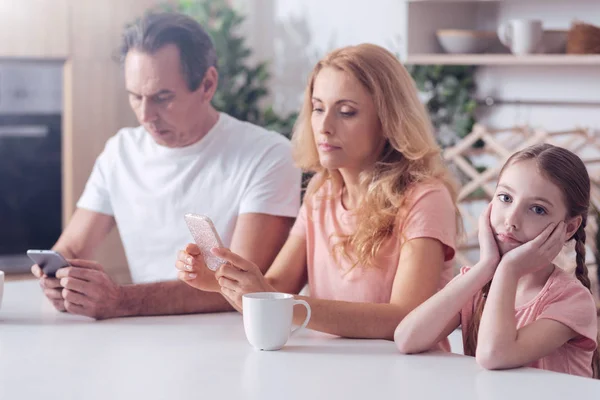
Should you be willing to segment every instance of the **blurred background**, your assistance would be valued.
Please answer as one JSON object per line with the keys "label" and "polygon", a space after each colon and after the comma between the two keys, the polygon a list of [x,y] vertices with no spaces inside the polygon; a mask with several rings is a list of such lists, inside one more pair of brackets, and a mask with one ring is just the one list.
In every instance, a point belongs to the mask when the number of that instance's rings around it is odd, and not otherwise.
{"label": "blurred background", "polygon": [[[199,20],[213,36],[220,59],[221,81],[214,105],[221,110],[289,136],[308,76],[316,61],[334,48],[369,41],[393,51],[412,73],[433,122],[445,156],[461,183],[460,207],[465,219],[465,234],[456,264],[470,263],[477,257],[476,226],[472,223],[490,197],[497,169],[508,155],[525,144],[546,141],[568,147],[584,158],[594,181],[594,207],[590,215],[588,266],[596,277],[597,210],[600,206],[598,166],[600,153],[600,3],[596,0],[228,0],[19,0],[0,0],[0,201],[0,268],[8,272],[25,272],[30,264],[24,253],[27,248],[51,248],[72,213],[95,161],[107,139],[121,127],[138,125],[127,101],[121,68],[114,59],[122,28],[150,10],[169,9],[182,11]],[[120,283],[130,279],[118,235],[115,231],[96,256]]]}

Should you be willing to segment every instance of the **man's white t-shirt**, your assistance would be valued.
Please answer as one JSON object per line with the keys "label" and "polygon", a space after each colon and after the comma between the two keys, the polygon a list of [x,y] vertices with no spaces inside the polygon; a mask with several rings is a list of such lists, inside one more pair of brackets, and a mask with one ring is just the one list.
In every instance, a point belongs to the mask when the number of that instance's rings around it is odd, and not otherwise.
{"label": "man's white t-shirt", "polygon": [[248,213],[261,213],[295,218],[300,206],[301,172],[293,164],[290,141],[281,135],[221,113],[215,126],[198,143],[182,148],[168,148],[157,144],[143,127],[121,129],[116,135],[108,140],[105,148],[98,158],[77,207],[114,216],[123,242],[133,281],[137,283],[176,279],[175,266],[177,251],[193,240],[183,218],[186,213],[206,214],[211,218],[226,247],[230,245],[238,215]]}

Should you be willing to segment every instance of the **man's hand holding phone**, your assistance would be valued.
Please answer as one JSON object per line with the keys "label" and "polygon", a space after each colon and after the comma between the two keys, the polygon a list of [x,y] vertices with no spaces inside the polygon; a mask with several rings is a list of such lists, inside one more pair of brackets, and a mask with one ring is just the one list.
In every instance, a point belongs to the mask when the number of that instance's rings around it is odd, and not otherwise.
{"label": "man's hand holding phone", "polygon": [[66,312],[65,303],[62,294],[63,288],[60,283],[59,279],[55,277],[55,273],[61,268],[69,266],[69,264],[60,253],[50,250],[28,250],[27,255],[35,264],[31,267],[31,271],[34,276],[39,279],[39,283],[45,295],[50,301],[56,309],[62,312]]}
{"label": "man's hand holding phone", "polygon": [[66,260],[59,253],[49,250],[30,250],[27,254],[36,264],[31,267],[33,275],[40,279],[40,284],[46,296],[57,310],[74,314],[87,316],[96,319],[103,319],[122,316],[126,315],[120,307],[122,294],[121,287],[112,281],[101,265],[95,261],[72,259]]}

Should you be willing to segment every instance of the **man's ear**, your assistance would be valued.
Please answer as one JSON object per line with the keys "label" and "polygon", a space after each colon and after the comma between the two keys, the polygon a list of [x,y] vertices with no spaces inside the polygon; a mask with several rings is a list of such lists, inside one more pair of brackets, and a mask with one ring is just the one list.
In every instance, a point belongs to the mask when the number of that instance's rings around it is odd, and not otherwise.
{"label": "man's ear", "polygon": [[200,85],[199,90],[202,90],[203,92],[202,100],[205,102],[210,102],[215,94],[218,84],[218,72],[215,67],[210,67],[208,68]]}

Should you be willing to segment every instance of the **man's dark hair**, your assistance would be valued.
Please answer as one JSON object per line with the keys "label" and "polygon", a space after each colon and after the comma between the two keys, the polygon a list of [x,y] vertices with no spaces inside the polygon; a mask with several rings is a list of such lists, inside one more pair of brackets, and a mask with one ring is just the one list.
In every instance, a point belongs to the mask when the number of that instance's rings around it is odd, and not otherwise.
{"label": "man's dark hair", "polygon": [[208,34],[197,21],[190,17],[180,13],[165,12],[163,13],[150,13],[126,28],[122,36],[122,41],[119,53],[119,61],[123,64],[129,51],[135,50],[149,54],[153,54],[165,45],[172,44],[178,47],[180,54],[181,71],[190,91],[196,91],[209,67],[217,67],[217,56],[212,40]]}

